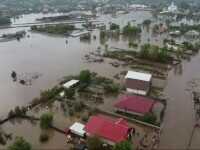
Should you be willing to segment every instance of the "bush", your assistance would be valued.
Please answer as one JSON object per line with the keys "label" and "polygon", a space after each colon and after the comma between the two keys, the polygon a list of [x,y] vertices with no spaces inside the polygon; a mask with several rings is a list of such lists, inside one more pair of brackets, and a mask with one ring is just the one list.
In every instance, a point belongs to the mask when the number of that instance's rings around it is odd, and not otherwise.
{"label": "bush", "polygon": [[105,92],[110,93],[114,92],[118,92],[118,87],[114,85],[104,85],[104,88]]}
{"label": "bush", "polygon": [[66,98],[71,99],[72,99],[76,92],[74,88],[68,88],[64,89],[64,90]]}
{"label": "bush", "polygon": [[67,109],[69,110],[69,115],[72,116],[74,115],[74,110],[71,108]]}
{"label": "bush", "polygon": [[79,112],[83,110],[84,106],[83,102],[76,102],[74,105],[74,110],[77,112]]}
{"label": "bush", "polygon": [[8,115],[8,117],[14,117],[15,115],[14,111],[12,110],[11,109]]}
{"label": "bush", "polygon": [[149,123],[154,124],[156,123],[157,117],[154,113],[149,113],[145,115],[144,120]]}
{"label": "bush", "polygon": [[31,150],[31,145],[22,137],[16,137],[14,142],[12,142],[14,143],[7,148],[10,150]]}
{"label": "bush", "polygon": [[91,80],[91,74],[89,70],[83,70],[82,72],[81,70],[79,77],[80,81],[82,84],[86,84],[86,85],[90,84]]}
{"label": "bush", "polygon": [[43,128],[48,128],[52,125],[53,121],[53,115],[50,113],[44,113],[40,118],[40,126]]}
{"label": "bush", "polygon": [[116,30],[120,28],[120,26],[114,23],[113,22],[110,26],[110,30]]}
{"label": "bush", "polygon": [[87,146],[89,150],[102,150],[103,149],[103,145],[101,140],[100,140],[99,136],[91,136],[87,138]]}
{"label": "bush", "polygon": [[104,39],[106,36],[107,32],[104,30],[100,30],[100,39]]}
{"label": "bush", "polygon": [[99,108],[92,108],[94,109],[90,110],[88,115],[91,116],[91,115],[100,113],[100,112]]}
{"label": "bush", "polygon": [[90,117],[86,115],[82,117],[82,121],[84,122],[87,122],[89,118]]}
{"label": "bush", "polygon": [[114,148],[114,150],[132,150],[133,148],[131,147],[133,147],[131,143],[129,141],[125,140],[121,142],[116,144]]}
{"label": "bush", "polygon": [[17,116],[21,116],[22,114],[22,112],[19,106],[15,107],[15,115]]}
{"label": "bush", "polygon": [[129,22],[123,29],[123,33],[126,35],[137,35],[141,33],[142,31],[140,27],[135,26],[131,26],[131,25]]}
{"label": "bush", "polygon": [[49,140],[49,136],[46,134],[41,134],[40,137],[40,142],[47,142]]}
{"label": "bush", "polygon": [[150,25],[151,24],[151,20],[149,19],[143,21],[143,25]]}
{"label": "bush", "polygon": [[38,105],[41,101],[37,98],[36,98],[32,100],[32,105],[34,106]]}

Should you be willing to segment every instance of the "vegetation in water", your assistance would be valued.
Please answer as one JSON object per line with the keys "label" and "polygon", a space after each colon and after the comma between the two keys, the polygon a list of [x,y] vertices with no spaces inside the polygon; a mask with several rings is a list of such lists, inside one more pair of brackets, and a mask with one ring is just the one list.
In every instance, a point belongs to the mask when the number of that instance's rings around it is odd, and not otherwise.
{"label": "vegetation in water", "polygon": [[10,18],[2,17],[0,17],[0,25],[6,25],[11,24]]}
{"label": "vegetation in water", "polygon": [[120,29],[120,26],[114,23],[113,22],[110,26],[110,30],[115,30]]}
{"label": "vegetation in water", "polygon": [[123,34],[128,35],[130,35],[134,36],[140,34],[142,31],[140,27],[136,26],[132,26],[129,21],[128,23],[123,29]]}
{"label": "vegetation in water", "polygon": [[56,25],[51,25],[37,26],[35,25],[31,27],[32,28],[30,29],[35,31],[48,33],[59,34],[68,36],[69,35],[75,30],[75,26],[74,25],[62,24],[54,24]]}
{"label": "vegetation in water", "polygon": [[40,137],[40,142],[47,142],[49,140],[49,136],[46,134],[41,134]]}
{"label": "vegetation in water", "polygon": [[22,137],[16,137],[13,143],[14,144],[11,144],[8,148],[8,150],[31,150],[31,146],[30,143],[29,143]]}
{"label": "vegetation in water", "polygon": [[139,53],[139,57],[143,59],[149,60],[157,62],[165,63],[169,61],[170,59],[171,61],[171,58],[169,54],[167,49],[165,48],[161,48],[161,49],[157,46],[156,45],[144,44],[145,45],[141,45],[141,49]]}
{"label": "vegetation in water", "polygon": [[47,128],[51,127],[51,126],[53,122],[53,115],[50,113],[46,113],[42,114],[42,116],[40,118],[40,126],[43,128]]}
{"label": "vegetation in water", "polygon": [[85,34],[80,37],[80,40],[90,40],[91,38],[91,34],[89,33],[87,34]]}
{"label": "vegetation in water", "polygon": [[133,147],[132,143],[126,140],[123,141],[118,143],[114,146],[114,150],[132,150],[133,148]]}

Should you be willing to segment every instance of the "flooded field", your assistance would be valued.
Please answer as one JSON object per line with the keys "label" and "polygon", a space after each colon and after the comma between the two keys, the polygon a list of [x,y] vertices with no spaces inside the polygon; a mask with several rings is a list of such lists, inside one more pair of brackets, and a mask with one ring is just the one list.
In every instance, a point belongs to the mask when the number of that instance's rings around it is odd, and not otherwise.
{"label": "flooded field", "polygon": [[[101,46],[102,52],[106,43],[111,47],[115,47],[125,49],[133,49],[128,46],[129,41],[136,41],[141,43],[147,43],[149,38],[151,44],[162,45],[164,38],[168,37],[167,33],[160,35],[152,35],[151,30],[152,24],[149,30],[145,27],[140,38],[132,38],[121,36],[118,38],[110,38],[104,41],[99,40],[99,30],[93,30],[92,35],[97,35],[97,39],[89,42],[80,42],[79,37],[75,38],[29,32],[30,28],[18,28],[0,29],[0,35],[7,33],[14,33],[17,31],[25,30],[30,37],[31,38],[25,37],[19,41],[15,40],[7,42],[0,42],[0,96],[1,96],[0,103],[0,116],[6,116],[10,109],[12,109],[16,106],[28,105],[31,100],[39,95],[41,90],[49,89],[56,85],[64,76],[76,74],[85,69],[89,69],[96,72],[100,75],[112,78],[117,73],[129,70],[127,67],[121,67],[115,68],[108,63],[116,61],[111,59],[107,59],[102,63],[89,63],[84,60],[84,56],[90,52],[96,52],[98,47]],[[184,149],[188,147],[191,135],[194,125],[191,92],[187,90],[188,84],[191,80],[200,78],[200,70],[198,69],[200,65],[200,56],[196,55],[190,59],[184,61],[178,66],[172,69],[169,73],[164,93],[168,99],[167,103],[167,107],[164,120],[164,127],[161,135],[160,146],[161,149]],[[27,121],[22,121],[22,124],[9,122],[4,125],[3,129],[9,132],[13,132],[17,135],[23,135],[35,146],[32,148],[43,148],[47,149],[52,148],[56,148],[65,149],[65,135],[52,131],[52,137],[49,144],[40,144],[38,139],[41,132],[39,125],[33,125]],[[152,17],[151,13],[147,11],[143,12],[137,11],[116,18],[112,18],[112,22],[119,24],[121,26],[125,26],[129,20],[132,24],[140,23],[145,19],[153,18]],[[42,75],[38,79],[34,80],[31,85],[27,86],[12,81],[11,74],[13,70],[22,78],[28,78],[29,74],[37,73]],[[197,149],[200,147],[198,143],[200,138],[199,133],[199,129],[196,129],[194,133],[190,147],[190,149]],[[108,25],[110,19],[110,15],[104,15],[97,19]],[[75,120],[68,118],[68,121],[65,117],[65,122],[60,122],[58,120],[56,125],[62,128],[70,122]],[[25,17],[15,21],[17,23],[33,22],[36,20]],[[106,101],[105,103],[108,108],[106,109],[113,109],[109,107],[112,102]],[[147,133],[146,129],[137,129],[145,132],[143,134]],[[160,85],[156,80],[155,84]],[[24,21],[23,19],[28,20],[30,21]],[[131,21],[132,20],[136,20],[136,22]],[[68,42],[66,45],[66,39]],[[33,18],[38,18],[34,16]]]}

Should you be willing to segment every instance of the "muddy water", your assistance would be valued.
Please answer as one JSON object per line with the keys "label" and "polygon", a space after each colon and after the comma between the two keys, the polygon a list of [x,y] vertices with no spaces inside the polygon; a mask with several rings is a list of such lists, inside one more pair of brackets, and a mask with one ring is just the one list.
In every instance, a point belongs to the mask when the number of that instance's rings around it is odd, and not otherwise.
{"label": "muddy water", "polygon": [[[87,42],[80,42],[79,37],[75,38],[69,37],[54,36],[50,36],[46,34],[33,33],[29,32],[29,28],[11,28],[9,29],[0,29],[0,35],[7,33],[14,33],[17,31],[23,30],[27,31],[27,35],[30,35],[30,38],[26,37],[19,41],[15,40],[7,42],[0,43],[0,78],[0,93],[1,97],[0,114],[1,116],[6,115],[9,110],[13,108],[17,105],[26,105],[34,98],[39,95],[41,90],[48,89],[56,85],[61,78],[67,75],[75,74],[79,73],[82,69],[90,69],[91,71],[95,71],[102,75],[109,77],[113,77],[115,74],[120,72],[124,70],[124,68],[115,68],[108,64],[112,60],[106,59],[105,62],[100,64],[96,63],[88,63],[82,58],[87,54],[92,51],[96,51],[100,44],[103,50],[105,42],[111,47],[117,47],[121,48],[128,49],[128,39],[121,37],[117,40],[111,38],[103,42],[98,39]],[[135,19],[140,23],[143,19],[147,19],[151,17],[151,14],[148,12],[138,12],[136,13],[132,12],[132,13],[112,19],[112,22],[120,23],[121,26],[126,25],[127,22]],[[11,72],[14,70],[21,78],[27,78],[27,73],[38,73],[42,75],[36,80],[34,80],[30,86],[24,86],[19,84],[12,81],[11,76]],[[98,19],[105,21],[106,25],[110,20],[110,16],[108,15]],[[99,30],[92,31],[92,35],[99,37]],[[144,34],[143,36],[146,42],[147,40]],[[66,39],[69,42],[66,45]],[[24,22],[20,20],[19,22]],[[27,16],[24,18],[28,18]]]}
{"label": "muddy water", "polygon": [[[16,28],[14,29],[4,29],[0,30],[0,35],[4,33],[13,33],[22,30],[26,30],[30,36],[30,38],[24,38],[19,41],[14,40],[9,42],[0,43],[0,97],[1,95],[0,104],[0,116],[6,115],[8,111],[18,105],[27,105],[31,100],[33,98],[39,95],[40,91],[46,89],[50,88],[57,84],[58,82],[63,76],[78,73],[84,69],[89,69],[97,72],[101,75],[109,77],[113,77],[117,73],[128,69],[126,68],[115,68],[108,64],[112,60],[106,59],[104,63],[87,63],[82,58],[91,51],[94,52],[101,45],[102,49],[104,48],[104,44],[107,43],[111,47],[116,47],[125,49],[129,49],[128,42],[131,40],[141,41],[141,43],[146,43],[149,37],[152,44],[162,45],[162,41],[168,34],[156,35],[151,34],[151,28],[148,35],[148,29],[144,29],[140,40],[136,38],[127,38],[122,36],[118,39],[113,39],[111,38],[105,41],[101,41],[97,38],[96,40],[91,40],[91,42],[80,42],[79,38],[69,38],[57,36],[52,36],[41,34],[28,32],[29,28]],[[191,93],[186,90],[187,84],[190,80],[199,78],[200,74],[199,65],[200,65],[199,56],[197,56],[192,58],[190,62],[184,61],[181,66],[170,71],[167,84],[165,91],[166,96],[169,98],[164,123],[164,129],[161,135],[161,141],[160,146],[165,149],[186,148],[193,128],[193,114],[191,97]],[[123,26],[128,22],[134,19],[138,20],[134,24],[141,23],[143,19],[148,19],[152,17],[149,12],[132,12],[132,13],[115,18],[111,21],[117,23]],[[20,77],[26,76],[26,73],[39,73],[43,76],[36,80],[29,86],[24,86],[12,81],[11,77],[11,73],[14,69]],[[199,138],[199,134],[195,132],[194,139],[192,142],[191,148],[200,148],[196,144]],[[109,15],[98,18],[107,24],[110,20],[110,16]],[[19,132],[13,125],[9,125],[7,130]],[[100,31],[96,30],[91,33],[98,36],[99,32]],[[34,140],[38,138],[39,134],[34,137]],[[24,125],[19,125],[22,130]],[[63,138],[61,137],[62,140],[57,140],[62,142]],[[30,127],[29,129],[36,130]],[[67,39],[68,44],[65,43]]]}
{"label": "muddy water", "polygon": [[[194,125],[194,115],[191,92],[187,90],[188,86],[188,82],[189,82],[194,79],[199,79],[200,75],[200,70],[198,69],[200,64],[200,55],[196,55],[198,56],[192,57],[190,62],[187,62],[186,60],[181,63],[181,67],[177,70],[177,68],[173,68],[169,73],[168,81],[165,89],[165,93],[168,99],[169,99],[167,103],[167,107],[164,120],[164,127],[163,131],[161,135],[161,139],[160,148],[171,149],[186,149],[189,143],[189,141]],[[195,133],[192,143],[191,148],[195,149],[193,148],[200,149],[199,144],[195,144],[196,141],[199,141],[200,138],[198,133]]]}
{"label": "muddy water", "polygon": [[[7,145],[5,146],[0,145],[0,149],[4,149],[8,147],[14,140],[16,136],[22,136],[32,145],[32,149],[71,149],[69,148],[74,146],[67,144],[67,139],[66,135],[65,135],[49,129],[50,130],[45,130],[41,129],[39,123],[33,124],[28,121],[24,120],[12,120],[12,122],[9,122],[3,125],[2,129],[7,133],[14,133],[12,141],[8,140],[7,143]],[[40,143],[39,138],[41,133],[45,133],[49,135],[49,142],[45,143]]]}

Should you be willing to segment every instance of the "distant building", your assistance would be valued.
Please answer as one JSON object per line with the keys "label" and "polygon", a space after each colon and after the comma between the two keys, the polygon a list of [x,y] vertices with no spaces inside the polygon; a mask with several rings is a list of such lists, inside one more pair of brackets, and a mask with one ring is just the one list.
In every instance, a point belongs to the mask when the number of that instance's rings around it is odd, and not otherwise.
{"label": "distant building", "polygon": [[187,32],[186,31],[185,36],[188,37],[192,38],[196,38],[200,37],[200,33],[198,31],[192,30]]}
{"label": "distant building", "polygon": [[125,82],[125,86],[127,90],[127,92],[143,95],[146,95],[148,93],[150,86],[152,78],[152,75],[150,74],[138,72],[132,71],[128,71],[127,75],[125,77],[126,81]]}
{"label": "distant building", "polygon": [[114,107],[115,107],[115,111],[124,112],[130,114],[141,116],[143,116],[153,111],[152,110],[152,109],[155,103],[155,100],[147,98],[141,96],[131,95],[126,95],[117,103],[116,103]]}
{"label": "distant building", "polygon": [[178,8],[172,1],[172,4],[168,7],[168,11],[171,12],[175,12],[179,9]]}
{"label": "distant building", "polygon": [[135,129],[129,126],[128,125],[126,120],[122,118],[119,119],[115,121],[110,120],[102,116],[91,116],[87,122],[84,128],[85,131],[87,136],[93,135],[97,135],[100,136],[101,140],[106,143],[113,146],[117,143],[122,141],[131,137]]}

